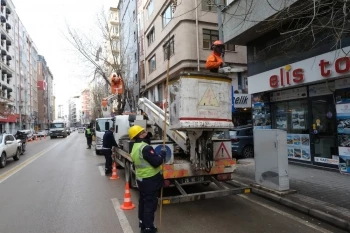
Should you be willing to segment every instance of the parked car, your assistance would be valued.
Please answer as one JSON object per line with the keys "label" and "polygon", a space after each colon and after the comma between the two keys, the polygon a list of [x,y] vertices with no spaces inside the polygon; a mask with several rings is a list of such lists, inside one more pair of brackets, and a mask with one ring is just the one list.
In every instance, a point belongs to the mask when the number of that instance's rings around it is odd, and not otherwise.
{"label": "parked car", "polygon": [[220,133],[220,135],[216,138],[223,139],[221,138],[229,139],[231,140],[231,144],[232,152],[233,156],[235,156],[239,158],[250,158],[254,157],[254,150],[253,133],[253,129],[252,125],[245,125],[247,126],[242,126],[236,127],[228,131]]}
{"label": "parked car", "polygon": [[0,134],[0,168],[2,168],[6,166],[8,157],[9,158],[13,158],[16,161],[20,159],[21,150],[20,147],[21,147],[20,140],[17,141],[13,135],[11,134]]}
{"label": "parked car", "polygon": [[41,130],[37,132],[36,135],[38,137],[42,137],[47,136],[47,134],[46,130]]}
{"label": "parked car", "polygon": [[20,132],[25,133],[27,135],[27,139],[28,141],[35,140],[36,140],[36,135],[34,131],[35,130],[20,130]]}

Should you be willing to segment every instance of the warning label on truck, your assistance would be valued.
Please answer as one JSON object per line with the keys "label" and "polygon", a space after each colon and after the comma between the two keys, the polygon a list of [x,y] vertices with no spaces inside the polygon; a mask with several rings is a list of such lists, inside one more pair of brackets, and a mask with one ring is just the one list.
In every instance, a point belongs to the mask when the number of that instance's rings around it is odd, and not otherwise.
{"label": "warning label on truck", "polygon": [[205,92],[199,104],[201,106],[211,106],[218,107],[219,105],[219,104],[215,95],[213,91],[210,86],[209,86]]}

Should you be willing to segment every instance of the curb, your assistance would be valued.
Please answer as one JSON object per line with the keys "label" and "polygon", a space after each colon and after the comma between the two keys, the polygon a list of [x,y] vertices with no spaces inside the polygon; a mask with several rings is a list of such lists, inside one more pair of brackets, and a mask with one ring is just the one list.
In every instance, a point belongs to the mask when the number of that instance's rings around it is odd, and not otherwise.
{"label": "curb", "polygon": [[[263,197],[295,210],[313,217],[321,220],[329,224],[339,228],[346,231],[350,232],[350,223],[347,221],[341,218],[333,216],[325,212],[315,209],[309,207],[305,205],[301,204],[280,196],[273,194],[257,188],[251,186],[251,190],[253,194]],[[239,182],[235,181],[231,183],[233,183],[237,185],[248,187],[249,187],[249,185]]]}

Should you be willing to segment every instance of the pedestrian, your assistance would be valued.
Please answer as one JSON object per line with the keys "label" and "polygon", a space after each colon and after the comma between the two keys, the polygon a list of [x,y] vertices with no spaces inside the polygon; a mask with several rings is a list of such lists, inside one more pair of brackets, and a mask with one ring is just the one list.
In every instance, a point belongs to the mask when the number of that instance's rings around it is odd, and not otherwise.
{"label": "pedestrian", "polygon": [[141,233],[156,233],[157,229],[154,224],[154,217],[158,202],[158,194],[163,185],[162,167],[161,166],[166,155],[166,151],[162,149],[159,154],[156,153],[152,146],[150,146],[150,135],[145,130],[145,129],[138,125],[134,125],[129,130],[129,138],[135,141],[132,149],[131,156],[133,162],[136,170],[136,178],[140,194],[139,199],[139,211],[138,209],[139,226],[141,229]]}
{"label": "pedestrian", "polygon": [[110,129],[106,131],[103,137],[103,147],[102,147],[104,154],[106,162],[105,165],[105,175],[111,175],[112,173],[112,151],[113,147],[118,147],[118,146],[115,140],[113,132],[114,128],[112,126]]}
{"label": "pedestrian", "polygon": [[85,134],[87,141],[87,145],[88,145],[87,149],[91,149],[92,142],[93,130],[92,131],[90,124],[86,130],[85,129]]}

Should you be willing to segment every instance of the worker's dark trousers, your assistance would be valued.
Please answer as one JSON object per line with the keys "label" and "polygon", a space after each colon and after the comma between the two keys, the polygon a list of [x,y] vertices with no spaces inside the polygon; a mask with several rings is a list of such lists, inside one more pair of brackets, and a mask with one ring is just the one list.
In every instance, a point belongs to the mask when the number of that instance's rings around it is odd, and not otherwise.
{"label": "worker's dark trousers", "polygon": [[105,173],[111,173],[112,171],[112,156],[111,158],[112,153],[111,149],[103,149],[104,154],[106,162],[105,165]]}
{"label": "worker's dark trousers", "polygon": [[159,192],[163,184],[163,176],[159,173],[153,177],[142,179],[142,181],[138,180],[137,181],[140,193],[139,202],[139,210],[138,215],[140,222],[140,227],[143,229],[149,228],[153,229],[155,227],[154,224],[154,216],[157,209]]}
{"label": "worker's dark trousers", "polygon": [[92,143],[92,137],[86,137],[87,139],[87,143],[88,147],[91,147]]}

